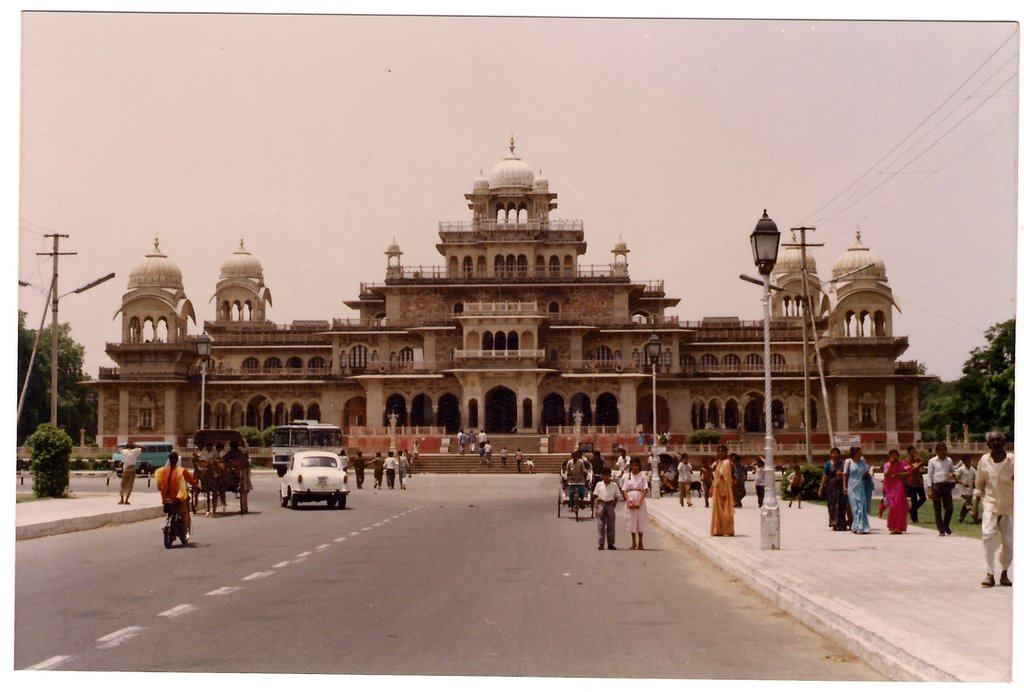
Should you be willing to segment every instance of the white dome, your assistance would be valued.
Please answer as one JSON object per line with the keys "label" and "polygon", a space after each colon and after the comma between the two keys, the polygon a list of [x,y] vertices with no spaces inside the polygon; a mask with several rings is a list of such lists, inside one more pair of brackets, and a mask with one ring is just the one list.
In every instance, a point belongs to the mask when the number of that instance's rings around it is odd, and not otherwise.
{"label": "white dome", "polygon": [[886,266],[880,257],[862,244],[860,229],[857,230],[855,244],[836,260],[832,268],[832,279],[863,269],[850,277],[850,280],[866,278],[880,279],[885,280],[886,276]]}
{"label": "white dome", "polygon": [[629,253],[626,243],[620,237],[618,241],[613,248],[613,253]]}
{"label": "white dome", "polygon": [[159,239],[154,240],[154,250],[141,262],[132,269],[129,276],[128,288],[133,289],[145,287],[151,287],[183,289],[181,269],[171,261],[159,249]]}
{"label": "white dome", "polygon": [[262,267],[261,263],[244,248],[244,240],[240,242],[240,248],[222,264],[220,275],[220,279],[233,278],[250,278],[262,280],[263,276]]}
{"label": "white dome", "polygon": [[[798,247],[781,247],[777,259],[774,269],[774,273],[778,274],[791,273],[799,273],[802,269],[802,262],[801,249]],[[815,258],[809,252],[806,257],[808,272],[813,274],[817,272]],[[797,242],[794,236],[793,243]]]}
{"label": "white dome", "polygon": [[476,178],[474,182],[473,187],[474,192],[487,192],[489,188],[489,184],[487,178],[485,178],[481,169],[479,177]]}
{"label": "white dome", "polygon": [[533,187],[535,191],[542,192],[547,192],[549,189],[549,183],[547,178],[543,176],[543,171],[541,170],[538,176],[535,177]]}
{"label": "white dome", "polygon": [[513,138],[510,143],[510,154],[493,167],[487,175],[487,180],[490,188],[516,187],[529,189],[533,188],[535,175],[531,167],[515,155],[515,143]]}

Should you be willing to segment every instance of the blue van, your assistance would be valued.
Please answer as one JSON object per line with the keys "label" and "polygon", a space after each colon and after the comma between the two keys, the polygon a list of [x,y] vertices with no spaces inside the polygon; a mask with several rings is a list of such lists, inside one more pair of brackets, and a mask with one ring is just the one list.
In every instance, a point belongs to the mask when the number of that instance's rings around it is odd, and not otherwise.
{"label": "blue van", "polygon": [[[162,442],[137,442],[136,445],[142,450],[136,462],[136,473],[149,475],[156,469],[165,465],[169,454],[174,448],[173,444]],[[122,474],[124,445],[118,445],[115,449],[112,458],[114,469],[119,478]]]}

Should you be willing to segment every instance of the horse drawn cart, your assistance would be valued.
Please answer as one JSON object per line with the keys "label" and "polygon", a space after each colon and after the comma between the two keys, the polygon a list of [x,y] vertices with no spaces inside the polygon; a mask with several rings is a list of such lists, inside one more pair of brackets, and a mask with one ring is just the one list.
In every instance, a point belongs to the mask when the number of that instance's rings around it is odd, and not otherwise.
{"label": "horse drawn cart", "polygon": [[191,460],[198,485],[191,490],[190,507],[193,514],[198,512],[201,499],[205,497],[205,515],[216,515],[218,504],[226,512],[227,493],[232,493],[239,500],[242,513],[247,510],[246,496],[251,487],[248,452],[244,437],[235,430],[219,430],[206,429],[197,431],[193,439],[194,449]]}

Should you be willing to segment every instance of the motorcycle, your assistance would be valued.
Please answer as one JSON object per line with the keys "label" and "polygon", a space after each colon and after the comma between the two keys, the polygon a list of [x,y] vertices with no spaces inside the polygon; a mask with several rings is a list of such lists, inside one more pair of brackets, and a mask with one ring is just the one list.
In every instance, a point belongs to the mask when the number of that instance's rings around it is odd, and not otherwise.
{"label": "motorcycle", "polygon": [[163,507],[166,518],[165,524],[163,528],[163,539],[165,548],[170,550],[176,538],[180,540],[182,545],[187,545],[189,538],[184,529],[184,523],[181,514],[180,504],[177,502],[165,502]]}

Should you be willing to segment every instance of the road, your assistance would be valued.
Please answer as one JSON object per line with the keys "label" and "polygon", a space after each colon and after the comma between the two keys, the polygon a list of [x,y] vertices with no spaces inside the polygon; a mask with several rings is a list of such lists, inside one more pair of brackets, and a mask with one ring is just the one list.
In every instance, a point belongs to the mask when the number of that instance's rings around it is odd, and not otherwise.
{"label": "road", "polygon": [[[240,516],[233,500],[225,517],[195,516],[193,541],[188,547],[162,548],[159,520],[17,542],[14,667],[83,671],[147,671],[634,678],[881,680],[877,672],[776,609],[659,528],[645,538],[647,551],[629,551],[620,505],[618,551],[596,551],[596,521],[556,518],[556,479],[550,476],[470,476],[416,475],[406,490],[353,490],[347,510],[329,510],[321,504],[286,510],[277,503],[276,476],[257,476],[248,515]],[[79,479],[74,482],[98,485],[103,481]]]}

